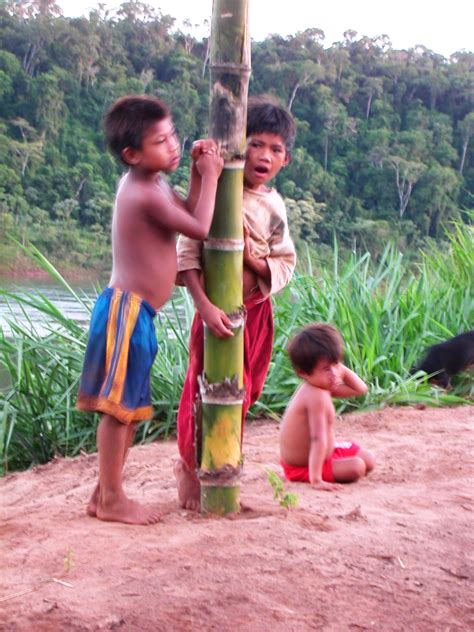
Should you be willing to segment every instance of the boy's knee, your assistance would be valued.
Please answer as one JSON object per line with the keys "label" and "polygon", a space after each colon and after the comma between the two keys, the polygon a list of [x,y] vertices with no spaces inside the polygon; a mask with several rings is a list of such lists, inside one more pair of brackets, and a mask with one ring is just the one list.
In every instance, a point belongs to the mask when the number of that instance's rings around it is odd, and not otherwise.
{"label": "boy's knee", "polygon": [[368,470],[367,469],[366,463],[363,459],[359,457],[355,457],[354,459],[353,468],[353,475],[355,480],[356,480],[364,476]]}
{"label": "boy's knee", "polygon": [[367,450],[364,454],[364,459],[366,467],[366,473],[368,473],[374,469],[376,460],[375,461],[375,457],[373,453]]}
{"label": "boy's knee", "polygon": [[367,474],[374,469],[375,465],[375,457],[373,453],[368,450],[362,448],[358,453],[357,457],[363,460],[365,465],[365,474]]}

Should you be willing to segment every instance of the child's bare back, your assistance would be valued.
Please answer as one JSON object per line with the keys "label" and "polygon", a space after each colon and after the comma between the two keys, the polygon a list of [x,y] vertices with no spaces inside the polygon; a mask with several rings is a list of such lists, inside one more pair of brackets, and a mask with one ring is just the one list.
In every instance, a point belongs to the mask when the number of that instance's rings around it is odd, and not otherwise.
{"label": "child's bare back", "polygon": [[169,186],[162,176],[157,176],[153,182],[137,182],[132,173],[128,173],[121,180],[117,193],[112,226],[113,267],[110,283],[111,287],[118,287],[125,291],[132,291],[141,296],[157,310],[171,297],[177,270],[176,255],[176,232],[168,229],[160,223],[154,222],[148,209],[149,201],[153,200],[157,209],[161,198],[163,206],[180,205]]}
{"label": "child's bare back", "polygon": [[281,457],[285,462],[300,466],[308,465],[312,437],[310,427],[310,418],[312,411],[317,411],[327,439],[325,458],[329,456],[334,448],[334,435],[333,424],[335,416],[335,411],[330,392],[318,388],[304,382],[296,391],[285,412],[281,423],[280,434]]}
{"label": "child's bare back", "polygon": [[375,462],[373,455],[353,442],[336,442],[334,434],[335,409],[331,397],[350,397],[364,394],[368,388],[356,374],[341,363],[343,353],[342,340],[335,328],[325,324],[314,324],[306,327],[297,334],[289,344],[289,354],[295,371],[304,381],[291,400],[284,414],[280,434],[280,449],[281,463],[288,480],[308,482],[317,489],[330,491],[338,487],[337,483],[354,481],[373,469]]}

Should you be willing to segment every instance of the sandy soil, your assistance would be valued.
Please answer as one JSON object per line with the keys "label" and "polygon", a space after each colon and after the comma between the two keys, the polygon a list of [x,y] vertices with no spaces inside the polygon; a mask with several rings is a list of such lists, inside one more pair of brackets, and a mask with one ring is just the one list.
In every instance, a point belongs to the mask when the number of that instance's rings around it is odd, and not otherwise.
{"label": "sandy soil", "polygon": [[0,618],[0,630],[46,632],[120,629],[126,631],[243,631],[248,632],[320,630],[330,632],[366,630],[389,631],[463,632],[474,629],[473,553],[474,511],[471,425],[474,417],[474,407],[445,409],[400,408],[343,417],[337,424],[338,438],[353,438],[376,453],[378,461],[374,474],[337,492],[318,492],[303,484],[285,484],[286,490],[298,493],[298,507],[287,512],[274,501],[265,470],[279,471],[277,449],[278,424],[267,420],[248,424],[245,440],[245,464],[241,497],[250,509],[231,519],[205,517],[178,508],[172,470],[177,451],[175,441],[133,448],[126,468],[126,484],[131,496],[162,504],[163,522],[148,528],[100,522],[85,515],[83,509],[97,474],[97,455],[58,460],[28,472],[9,475],[1,481],[2,504]]}

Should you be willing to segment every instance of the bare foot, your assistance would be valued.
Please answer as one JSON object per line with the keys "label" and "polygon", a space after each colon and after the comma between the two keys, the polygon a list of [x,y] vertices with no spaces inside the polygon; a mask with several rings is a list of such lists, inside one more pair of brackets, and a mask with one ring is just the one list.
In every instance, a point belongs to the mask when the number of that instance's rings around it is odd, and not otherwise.
{"label": "bare foot", "polygon": [[142,505],[135,501],[132,501],[124,495],[105,505],[101,497],[97,506],[96,513],[97,518],[104,521],[115,521],[127,524],[144,525],[149,525],[157,523],[161,517],[159,512],[156,507]]}
{"label": "bare foot", "polygon": [[174,469],[178,490],[178,495],[180,506],[188,510],[199,511],[200,509],[200,484],[198,479],[194,473],[192,473],[186,464],[181,458],[174,463]]}
{"label": "bare foot", "polygon": [[98,502],[99,504],[100,486],[98,482],[86,507],[86,514],[92,517],[96,517]]}

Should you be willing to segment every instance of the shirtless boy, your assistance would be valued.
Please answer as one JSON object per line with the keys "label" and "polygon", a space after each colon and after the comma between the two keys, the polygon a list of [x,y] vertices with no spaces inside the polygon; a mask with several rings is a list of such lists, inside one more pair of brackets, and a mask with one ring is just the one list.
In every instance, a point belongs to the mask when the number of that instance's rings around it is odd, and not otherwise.
{"label": "shirtless boy", "polygon": [[188,198],[184,201],[174,192],[160,173],[173,173],[179,166],[180,146],[168,108],[158,99],[145,96],[128,96],[120,99],[112,105],[105,118],[106,138],[111,152],[129,168],[118,185],[112,221],[112,243],[113,265],[110,283],[98,298],[91,317],[89,336],[77,402],[78,409],[102,413],[97,432],[99,479],[88,506],[88,513],[102,520],[117,521],[132,524],[152,524],[158,521],[159,515],[155,507],[144,506],[126,497],[122,484],[122,472],[127,452],[133,440],[137,422],[152,417],[150,390],[150,372],[157,350],[157,344],[153,319],[156,313],[171,296],[177,272],[176,245],[176,231],[196,239],[203,239],[207,236],[212,219],[217,183],[223,164],[213,140],[198,141],[193,147],[193,160]]}
{"label": "shirtless boy", "polygon": [[[285,204],[279,193],[268,185],[289,161],[296,134],[296,126],[291,114],[274,98],[267,96],[249,98],[247,122],[247,147],[244,175],[243,207],[244,239],[243,297],[246,310],[246,322],[244,332],[244,375],[245,397],[242,408],[243,422],[248,409],[260,396],[271,360],[273,341],[273,321],[271,295],[281,290],[291,279],[296,261],[295,249],[289,234]],[[195,406],[198,395],[198,378],[203,370],[203,324],[217,337],[233,336],[231,321],[227,314],[212,303],[205,293],[202,276],[202,242],[181,236],[178,243],[178,268],[181,278],[192,295],[197,310],[191,329],[189,344],[189,363],[179,406],[177,422],[180,459],[174,464],[180,504],[187,509],[198,510],[200,502],[200,487],[196,472],[198,467],[199,429],[195,427]]]}
{"label": "shirtless boy", "polygon": [[304,381],[292,398],[284,414],[280,431],[280,457],[286,478],[291,481],[309,482],[316,489],[329,491],[339,488],[338,484],[355,481],[372,470],[375,464],[375,459],[372,453],[351,441],[335,442],[334,430],[335,410],[331,398],[354,397],[367,393],[367,386],[356,374],[341,363],[343,352],[342,339],[335,328],[327,324],[311,324],[300,331],[289,343],[288,352],[295,371]]}

